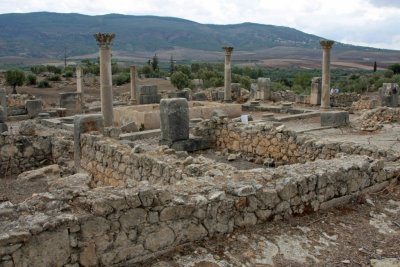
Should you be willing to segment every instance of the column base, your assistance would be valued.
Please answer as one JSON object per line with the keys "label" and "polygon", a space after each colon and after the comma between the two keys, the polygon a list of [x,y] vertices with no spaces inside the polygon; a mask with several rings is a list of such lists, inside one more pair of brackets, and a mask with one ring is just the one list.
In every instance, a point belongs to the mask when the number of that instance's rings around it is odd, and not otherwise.
{"label": "column base", "polygon": [[234,101],[232,100],[223,100],[224,103],[232,103]]}
{"label": "column base", "polygon": [[136,99],[131,99],[129,102],[130,105],[136,105],[137,103]]}

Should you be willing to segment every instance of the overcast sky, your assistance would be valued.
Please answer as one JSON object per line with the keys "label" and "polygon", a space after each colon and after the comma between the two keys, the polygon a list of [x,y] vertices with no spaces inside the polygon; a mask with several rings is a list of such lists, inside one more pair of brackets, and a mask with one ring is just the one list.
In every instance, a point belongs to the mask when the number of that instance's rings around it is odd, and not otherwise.
{"label": "overcast sky", "polygon": [[199,1],[193,0],[88,0],[26,0],[22,1],[8,0],[0,0],[0,13],[23,13],[39,11],[45,11],[65,13],[78,13],[92,15],[98,15],[112,13],[117,13],[131,15],[152,15],[178,17],[183,18],[201,23],[228,24],[251,22],[292,27],[308,33],[350,44],[400,50],[400,0],[203,0]]}

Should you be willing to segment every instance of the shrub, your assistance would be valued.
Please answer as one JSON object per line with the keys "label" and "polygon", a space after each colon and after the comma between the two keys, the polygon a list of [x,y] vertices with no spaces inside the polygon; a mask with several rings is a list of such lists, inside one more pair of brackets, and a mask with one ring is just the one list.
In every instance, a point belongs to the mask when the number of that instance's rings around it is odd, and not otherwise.
{"label": "shrub", "polygon": [[57,74],[51,76],[47,79],[50,81],[61,81],[61,76]]}
{"label": "shrub", "polygon": [[172,84],[180,90],[184,88],[189,86],[190,84],[190,80],[188,76],[182,72],[181,71],[177,71],[173,73],[170,78]]}
{"label": "shrub", "polygon": [[64,73],[64,77],[69,78],[73,77],[73,73],[74,75],[73,71],[69,71],[71,70],[67,71]]}
{"label": "shrub", "polygon": [[112,78],[112,83],[115,85],[120,85],[131,82],[130,81],[130,74],[128,73],[118,73],[120,74],[113,75]]}
{"label": "shrub", "polygon": [[27,79],[27,85],[36,85],[37,81],[37,79],[36,75],[32,74],[28,74]]}
{"label": "shrub", "polygon": [[37,86],[39,88],[49,88],[51,87],[48,80],[43,80],[39,82]]}

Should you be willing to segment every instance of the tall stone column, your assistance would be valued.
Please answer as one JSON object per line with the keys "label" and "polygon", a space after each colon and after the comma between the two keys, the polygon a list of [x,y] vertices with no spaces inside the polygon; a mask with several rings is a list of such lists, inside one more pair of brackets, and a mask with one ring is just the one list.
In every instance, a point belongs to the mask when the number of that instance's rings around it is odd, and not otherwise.
{"label": "tall stone column", "polygon": [[136,92],[137,88],[136,79],[137,75],[136,66],[132,65],[130,68],[130,86],[131,94],[130,103],[132,104],[136,104]]}
{"label": "tall stone column", "polygon": [[77,93],[82,93],[82,68],[79,66],[77,66],[76,69],[76,77],[77,81],[76,79],[77,87]]}
{"label": "tall stone column", "polygon": [[224,78],[224,86],[225,90],[224,97],[224,102],[232,102],[231,89],[231,56],[233,49],[233,47],[223,47],[223,48],[225,52],[225,59]]}
{"label": "tall stone column", "polygon": [[323,53],[322,72],[322,82],[321,103],[321,108],[324,109],[329,109],[330,107],[330,51],[334,43],[334,41],[328,40],[322,40],[321,39],[320,44],[323,49]]}
{"label": "tall stone column", "polygon": [[102,114],[104,118],[104,126],[106,127],[113,126],[113,103],[112,80],[111,57],[111,49],[112,41],[116,35],[113,33],[95,33],[94,36],[100,48],[99,55],[100,53],[100,78],[101,100],[101,106]]}

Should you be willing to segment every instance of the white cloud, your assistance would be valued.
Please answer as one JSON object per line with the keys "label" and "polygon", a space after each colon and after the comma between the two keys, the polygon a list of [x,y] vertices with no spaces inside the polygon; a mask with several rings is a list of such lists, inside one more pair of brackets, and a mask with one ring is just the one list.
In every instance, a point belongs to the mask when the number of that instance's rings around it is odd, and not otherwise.
{"label": "white cloud", "polygon": [[148,0],[144,1],[118,0],[114,1],[100,0],[83,1],[79,0],[27,0],[15,5],[15,0],[0,0],[1,13],[45,11],[72,13],[70,12],[92,15],[115,13],[138,15],[152,15],[178,17],[187,19],[202,23],[225,24],[248,22],[286,26],[323,37],[355,44],[400,49],[396,29],[400,14],[400,1],[388,0],[337,0],[333,1],[319,0],[273,0],[208,0],[198,1],[176,0]]}

